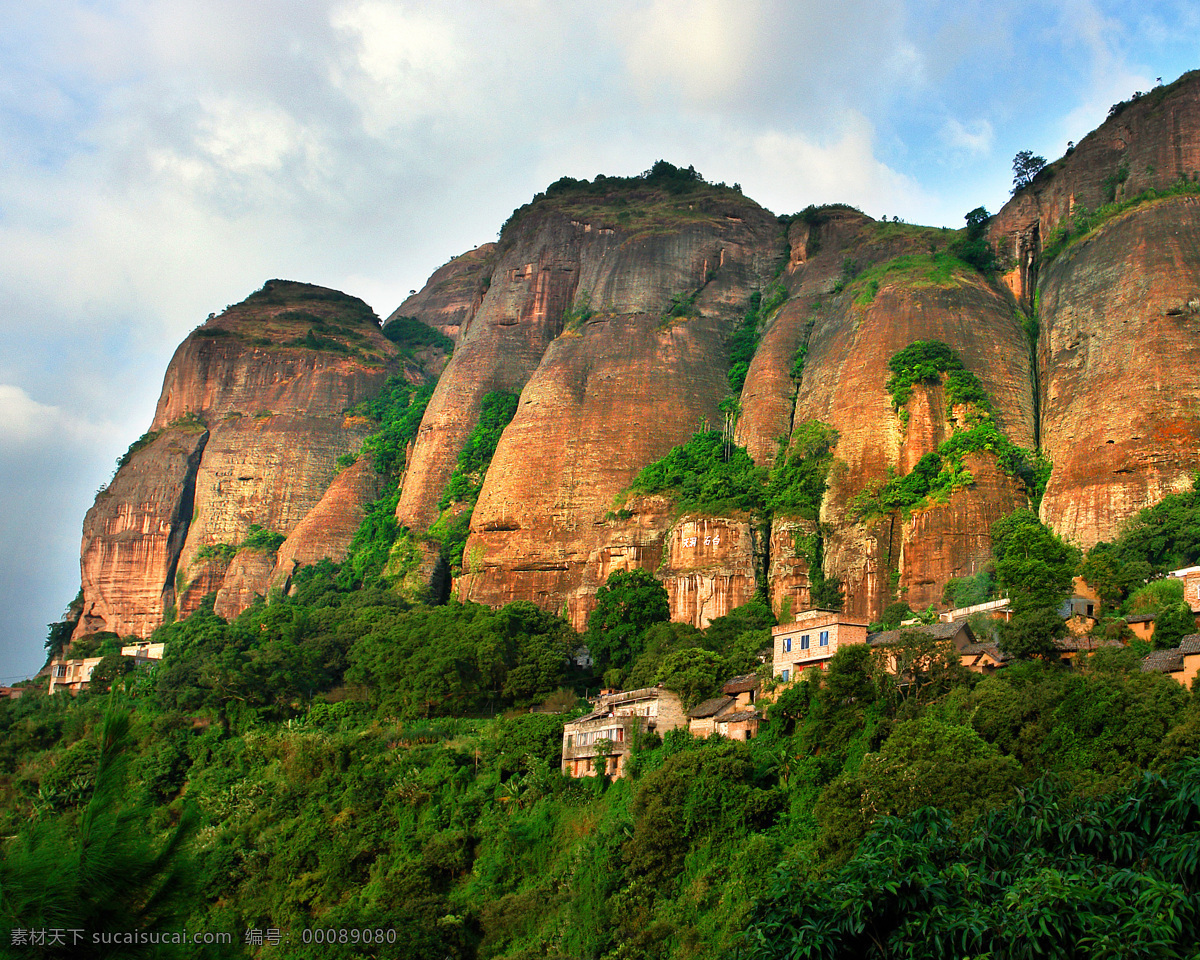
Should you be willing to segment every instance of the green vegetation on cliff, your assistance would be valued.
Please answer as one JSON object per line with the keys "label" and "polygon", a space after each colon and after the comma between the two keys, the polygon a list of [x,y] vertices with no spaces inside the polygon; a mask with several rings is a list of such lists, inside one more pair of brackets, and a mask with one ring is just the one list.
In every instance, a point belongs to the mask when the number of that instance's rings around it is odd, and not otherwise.
{"label": "green vegetation on cliff", "polygon": [[608,228],[637,233],[673,230],[689,222],[722,224],[728,214],[737,214],[758,206],[742,196],[740,185],[710,184],[693,167],[681,168],[660,159],[640,175],[631,177],[613,177],[598,175],[591,181],[563,177],[535,196],[532,201],[516,209],[500,230],[501,244],[511,238],[534,209],[555,209],[575,219]]}
{"label": "green vegetation on cliff", "polygon": [[[1200,194],[1200,184],[1193,175],[1192,181],[1182,177],[1174,183],[1164,188],[1150,188],[1136,195],[1118,201],[1110,197],[1109,201],[1092,211],[1081,205],[1075,208],[1071,217],[1064,220],[1047,240],[1042,251],[1042,263],[1048,264],[1066,250],[1098,229],[1109,221],[1134,208],[1180,196]],[[1129,171],[1125,168],[1123,177],[1119,169],[1114,175],[1114,183],[1123,183]]]}
{"label": "green vegetation on cliff", "polygon": [[[1033,504],[1039,503],[1049,478],[1050,464],[1040,452],[1029,451],[1014,444],[994,423],[992,403],[979,378],[965,369],[960,358],[948,345],[939,341],[915,341],[888,360],[892,374],[886,385],[896,408],[904,408],[911,397],[912,387],[918,383],[944,384],[949,419],[955,406],[966,405],[966,425],[958,425],[951,436],[921,458],[909,473],[903,476],[892,475],[880,486],[860,492],[850,507],[863,520],[898,511],[907,517],[913,510],[935,503],[944,503],[953,492],[974,482],[974,478],[962,459],[967,453],[992,452],[1002,470],[1022,481]],[[908,409],[900,409],[902,423],[907,426]]]}
{"label": "green vegetation on cliff", "polygon": [[463,555],[474,507],[481,491],[486,473],[503,432],[515,415],[519,399],[517,395],[501,391],[487,393],[483,398],[479,418],[458,456],[457,464],[438,502],[442,514],[429,531],[429,535],[441,544],[440,555],[453,574],[462,570]]}

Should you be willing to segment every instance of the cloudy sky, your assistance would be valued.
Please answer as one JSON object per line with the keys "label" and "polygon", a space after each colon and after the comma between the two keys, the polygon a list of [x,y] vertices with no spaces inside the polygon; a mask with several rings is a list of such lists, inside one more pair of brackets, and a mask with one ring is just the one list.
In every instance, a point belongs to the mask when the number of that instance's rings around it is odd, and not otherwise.
{"label": "cloudy sky", "polygon": [[330,0],[0,0],[0,390],[0,684],[39,669],[46,629],[77,591],[81,518],[121,452],[148,426],[170,352],[193,326],[275,277],[315,282],[362,296],[383,317],[449,257],[491,239],[510,212],[558,177],[637,174],[661,157],[732,184],[777,213],[793,212],[810,203],[848,201],[874,216],[960,227],[964,212],[982,203],[995,212],[1006,200],[1015,151],[1027,148],[1052,159],[1102,121],[1112,103],[1200,65],[1200,15],[1194,2],[900,0],[614,0],[610,2]]}

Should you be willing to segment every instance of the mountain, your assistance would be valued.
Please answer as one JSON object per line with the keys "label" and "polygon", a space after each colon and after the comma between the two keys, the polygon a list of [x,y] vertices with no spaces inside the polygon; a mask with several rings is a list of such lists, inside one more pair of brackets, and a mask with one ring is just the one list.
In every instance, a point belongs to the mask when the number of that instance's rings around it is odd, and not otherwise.
{"label": "mountain", "polygon": [[[365,456],[342,470],[377,423],[346,412],[383,389],[390,376],[436,384],[392,492],[401,533],[386,571],[408,591],[497,605],[524,598],[584,626],[596,590],[614,570],[648,568],[667,585],[673,618],[703,626],[761,591],[779,614],[842,596],[846,611],[874,619],[897,598],[916,608],[939,602],[948,579],[973,574],[991,557],[990,523],[1028,504],[1062,535],[1084,547],[1111,537],[1136,510],[1190,484],[1200,438],[1200,75],[1193,74],[1116,107],[1105,124],[1036,175],[993,217],[973,210],[963,232],[876,220],[838,204],[779,218],[732,188],[661,162],[641,177],[557,181],[505,223],[498,240],[451,260],[380,325],[361,300],[305,284],[276,281],[192,331],[171,362],[152,429],[135,444],[85,520],[82,558],[84,613],[76,632],[146,633],[216,590],[218,612],[233,614],[272,589],[286,589],[296,565],[345,556],[365,511],[390,485]],[[719,444],[729,465],[739,447],[751,458],[693,495],[664,483],[670,466],[697,432]],[[509,396],[510,422],[488,420]],[[413,328],[429,333],[402,350]]]}

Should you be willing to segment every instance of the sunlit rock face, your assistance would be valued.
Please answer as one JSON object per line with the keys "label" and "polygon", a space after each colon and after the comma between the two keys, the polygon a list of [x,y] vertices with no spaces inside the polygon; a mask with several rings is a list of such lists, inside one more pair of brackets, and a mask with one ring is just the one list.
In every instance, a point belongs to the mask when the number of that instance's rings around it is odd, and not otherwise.
{"label": "sunlit rock face", "polygon": [[[260,291],[198,327],[181,345],[169,365],[148,442],[132,454],[85,519],[81,562],[85,612],[76,633],[109,630],[145,636],[171,614],[192,612],[206,593],[217,592],[224,615],[234,614],[269,588],[275,553],[232,557],[253,524],[287,538],[321,502],[338,471],[337,458],[355,451],[373,427],[368,420],[345,416],[346,409],[378,392],[396,366],[395,349],[381,334],[376,318],[362,301],[325,288],[273,280]],[[343,555],[365,504],[376,494],[369,482],[339,493],[338,511],[325,511],[324,533],[307,533],[309,546],[294,549],[308,559],[319,548],[335,559]]]}

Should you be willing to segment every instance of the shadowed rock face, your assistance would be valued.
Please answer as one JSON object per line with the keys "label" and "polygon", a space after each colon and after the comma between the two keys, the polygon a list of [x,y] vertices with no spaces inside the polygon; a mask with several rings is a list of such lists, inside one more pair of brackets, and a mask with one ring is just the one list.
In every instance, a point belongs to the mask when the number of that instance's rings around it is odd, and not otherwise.
{"label": "shadowed rock face", "polygon": [[[394,348],[381,334],[371,310],[358,299],[311,285],[272,280],[259,292],[194,331],[178,349],[168,369],[152,429],[160,434],[130,457],[85,519],[81,562],[85,611],[77,634],[105,630],[143,636],[159,625],[172,606],[190,613],[204,594],[218,590],[224,614],[236,613],[257,594],[266,593],[275,557],[195,559],[204,547],[241,544],[252,523],[286,536],[291,533],[321,500],[334,477],[337,457],[355,451],[373,427],[366,419],[345,417],[344,409],[378,392],[394,363]],[[327,548],[331,557],[343,556],[352,535],[338,518],[329,518],[325,535],[316,519],[307,527],[306,539]],[[369,485],[346,496],[370,498]],[[352,512],[363,504],[344,504]]]}

